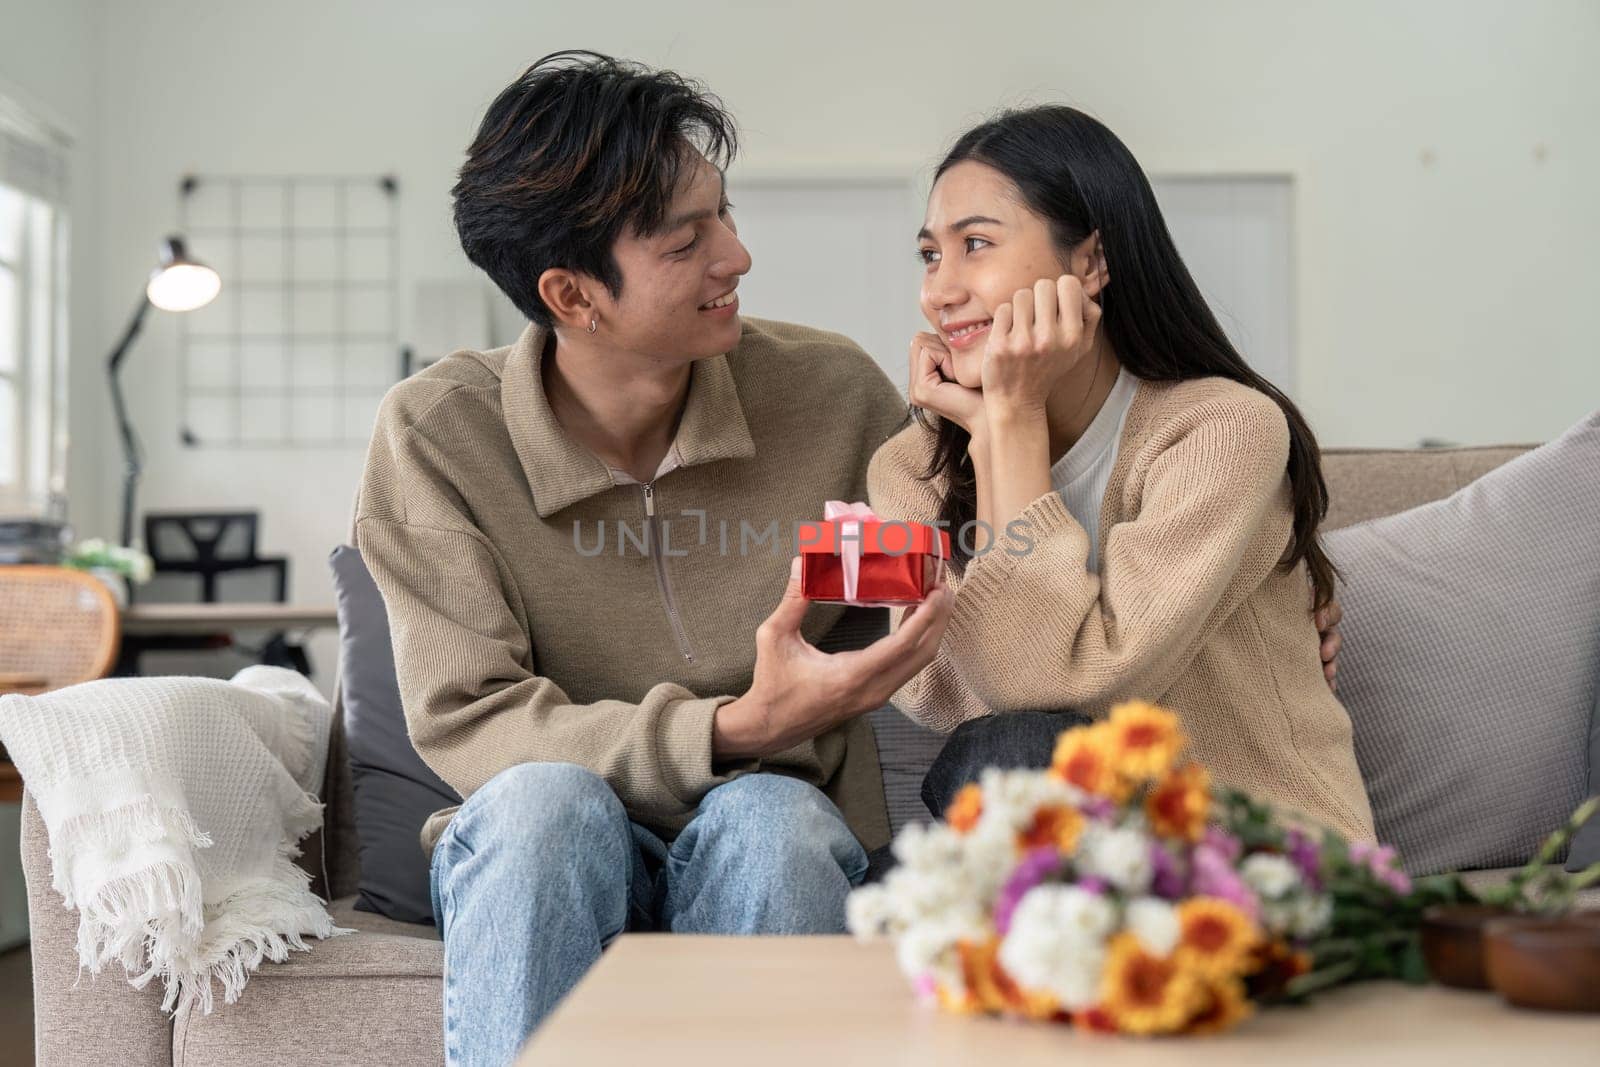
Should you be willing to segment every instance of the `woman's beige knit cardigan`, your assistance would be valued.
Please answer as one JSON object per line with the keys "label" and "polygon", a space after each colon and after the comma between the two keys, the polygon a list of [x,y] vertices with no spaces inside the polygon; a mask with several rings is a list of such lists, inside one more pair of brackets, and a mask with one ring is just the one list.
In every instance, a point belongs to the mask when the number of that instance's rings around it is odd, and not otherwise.
{"label": "woman's beige knit cardigan", "polygon": [[[901,710],[942,733],[980,715],[1017,710],[1075,708],[1098,716],[1123,699],[1149,699],[1179,712],[1197,757],[1218,781],[1303,814],[1354,838],[1373,839],[1372,813],[1355,759],[1350,719],[1324,680],[1304,563],[1286,571],[1279,565],[1292,534],[1287,425],[1281,409],[1264,394],[1220,378],[1175,383],[1141,382],[1124,426],[1100,514],[1100,572],[1087,572],[1089,537],[1054,492],[1033,501],[1019,517],[1027,524],[951,579],[955,609],[936,660],[894,696]],[[933,523],[940,511],[941,482],[923,481],[936,435],[914,423],[889,440],[873,458],[868,477],[872,505],[885,517]]]}

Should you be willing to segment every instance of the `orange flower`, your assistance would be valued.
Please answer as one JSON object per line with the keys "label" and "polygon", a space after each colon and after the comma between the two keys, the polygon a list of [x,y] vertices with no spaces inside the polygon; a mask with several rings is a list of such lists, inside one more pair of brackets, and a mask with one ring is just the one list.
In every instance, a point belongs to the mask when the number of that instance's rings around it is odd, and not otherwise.
{"label": "orange flower", "polygon": [[1187,1032],[1196,1034],[1219,1033],[1233,1028],[1253,1013],[1253,1006],[1247,998],[1243,983],[1236,979],[1227,979],[1220,981],[1203,983],[1202,1005],[1191,1019],[1186,1028]]}
{"label": "orange flower", "polygon": [[962,1015],[972,1015],[981,1013],[982,1009],[976,997],[968,990],[953,991],[940,984],[936,989],[937,1000],[941,1009],[951,1014]]}
{"label": "orange flower", "polygon": [[1064,805],[1045,805],[1037,810],[1030,826],[1019,835],[1018,845],[1023,851],[1052,845],[1066,855],[1072,855],[1076,850],[1079,839],[1086,824],[1084,816],[1077,809]]}
{"label": "orange flower", "polygon": [[992,1013],[1007,1013],[1035,1020],[1049,1020],[1057,1014],[1060,1005],[1048,994],[1029,992],[1018,985],[998,962],[999,938],[994,936],[981,946],[962,941],[958,944],[964,976],[970,995],[981,1010]]}
{"label": "orange flower", "polygon": [[1104,1010],[1098,1007],[1093,1007],[1088,1009],[1072,1013],[1070,1018],[1073,1025],[1090,1032],[1103,1033],[1117,1033],[1117,1028],[1113,1020],[1108,1017]]}
{"label": "orange flower", "polygon": [[1195,972],[1181,965],[1174,956],[1158,957],[1147,952],[1134,934],[1124,931],[1111,940],[1101,983],[1101,1008],[1120,1032],[1139,1034],[1172,1033],[1183,1027],[1202,1005],[1203,988]]}
{"label": "orange flower", "polygon": [[1108,798],[1120,802],[1127,797],[1127,787],[1116,772],[1108,746],[1109,734],[1105,723],[1087,727],[1076,727],[1061,734],[1054,749],[1051,771],[1056,777],[1089,794]]}
{"label": "orange flower", "polygon": [[1217,897],[1193,897],[1176,906],[1180,930],[1179,942],[1174,954],[1184,961],[1186,967],[1210,981],[1219,981],[1247,973],[1255,968],[1257,961],[1255,953],[1260,937],[1254,922],[1236,906]]}
{"label": "orange flower", "polygon": [[1305,952],[1293,949],[1281,941],[1275,940],[1270,942],[1258,942],[1243,972],[1249,975],[1248,991],[1257,998],[1275,997],[1283,993],[1292,979],[1309,972],[1312,958]]}
{"label": "orange flower", "polygon": [[1208,772],[1198,764],[1190,763],[1177,768],[1167,775],[1147,796],[1145,807],[1152,829],[1159,835],[1196,843],[1203,837],[1210,808],[1210,778]]}
{"label": "orange flower", "polygon": [[981,788],[976,784],[969,784],[960,789],[945,811],[946,822],[959,833],[967,833],[973,829],[981,815],[983,808],[983,797]]}
{"label": "orange flower", "polygon": [[1135,701],[1114,707],[1106,724],[1108,751],[1114,765],[1122,776],[1137,782],[1158,778],[1170,770],[1187,741],[1174,713],[1148,703]]}

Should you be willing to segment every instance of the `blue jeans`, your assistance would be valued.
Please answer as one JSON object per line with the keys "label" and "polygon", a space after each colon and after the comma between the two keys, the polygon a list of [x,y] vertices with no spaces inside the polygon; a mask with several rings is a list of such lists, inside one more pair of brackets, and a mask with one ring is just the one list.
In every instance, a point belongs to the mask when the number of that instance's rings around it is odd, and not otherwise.
{"label": "blue jeans", "polygon": [[502,771],[467,799],[435,847],[431,867],[432,907],[444,941],[444,1030],[449,1065],[510,1064],[523,1042],[598,959],[604,946],[624,931],[664,931],[711,934],[808,934],[844,932],[845,897],[865,873],[867,857],[835,806],[820,790],[797,779],[763,773],[744,775],[707,792],[694,819],[670,844],[629,819],[618,797],[600,777],[572,763],[527,763]]}

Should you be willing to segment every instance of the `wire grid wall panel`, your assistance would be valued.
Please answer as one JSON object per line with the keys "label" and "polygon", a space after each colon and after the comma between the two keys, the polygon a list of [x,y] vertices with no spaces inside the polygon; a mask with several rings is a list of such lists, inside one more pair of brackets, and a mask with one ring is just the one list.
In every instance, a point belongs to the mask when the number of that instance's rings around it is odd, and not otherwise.
{"label": "wire grid wall panel", "polygon": [[192,256],[219,271],[223,288],[212,304],[180,316],[180,382],[183,442],[192,447],[329,447],[366,445],[381,397],[402,374],[397,322],[397,182],[389,176],[325,177],[189,177],[180,185],[180,221]]}

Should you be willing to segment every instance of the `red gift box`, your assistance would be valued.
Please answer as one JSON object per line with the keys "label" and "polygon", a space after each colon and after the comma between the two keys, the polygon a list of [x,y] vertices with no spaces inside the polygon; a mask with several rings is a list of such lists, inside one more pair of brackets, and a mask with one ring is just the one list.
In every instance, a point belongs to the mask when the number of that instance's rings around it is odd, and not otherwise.
{"label": "red gift box", "polygon": [[[950,557],[949,533],[926,524],[878,519],[864,504],[847,505],[830,500],[825,511],[827,520],[799,525],[802,595],[810,600],[873,607],[902,606],[921,602],[936,582],[943,560]],[[855,586],[853,598],[849,594],[851,584]]]}

